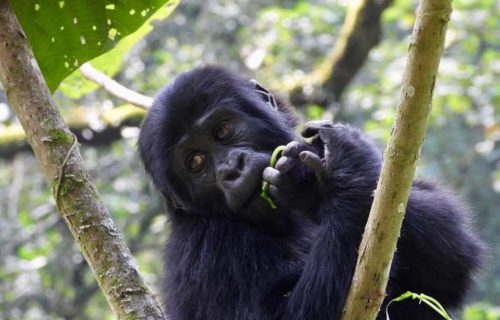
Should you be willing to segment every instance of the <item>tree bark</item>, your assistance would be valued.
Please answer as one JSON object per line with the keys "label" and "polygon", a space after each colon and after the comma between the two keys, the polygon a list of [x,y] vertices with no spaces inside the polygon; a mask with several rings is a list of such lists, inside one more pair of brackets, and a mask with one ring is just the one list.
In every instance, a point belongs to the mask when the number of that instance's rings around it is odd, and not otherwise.
{"label": "tree bark", "polygon": [[111,219],[95,188],[83,163],[76,140],[64,122],[57,109],[31,51],[23,31],[6,0],[0,0],[0,77],[8,99],[26,133],[27,138],[32,147],[39,164],[48,182],[52,187],[57,206],[95,275],[96,279],[111,307],[119,319],[166,319],[154,295],[149,291],[137,269],[136,264],[119,231]]}
{"label": "tree bark", "polygon": [[403,81],[400,99],[392,134],[384,154],[384,160],[381,173],[370,214],[360,246],[356,268],[346,303],[343,316],[343,320],[360,319],[358,320],[375,319],[384,298],[390,268],[400,231],[417,162],[425,135],[434,87],[440,59],[443,49],[447,25],[451,12],[451,0],[420,0],[409,50],[409,57]]}

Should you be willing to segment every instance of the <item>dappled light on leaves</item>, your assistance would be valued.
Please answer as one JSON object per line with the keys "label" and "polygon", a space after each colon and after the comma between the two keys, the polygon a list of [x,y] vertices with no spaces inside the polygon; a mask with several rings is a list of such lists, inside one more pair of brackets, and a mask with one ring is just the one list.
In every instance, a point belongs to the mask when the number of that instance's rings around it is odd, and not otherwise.
{"label": "dappled light on leaves", "polygon": [[[152,15],[164,5],[175,6],[178,1],[158,0],[134,1],[95,1],[81,0],[65,1],[39,0],[35,3],[31,1],[11,1],[12,6],[25,31],[49,88],[54,91],[62,80],[83,63],[112,49],[116,45],[117,41],[133,32],[145,22]],[[139,15],[129,14],[136,11],[142,13]],[[47,37],[52,38],[51,42],[46,41]]]}

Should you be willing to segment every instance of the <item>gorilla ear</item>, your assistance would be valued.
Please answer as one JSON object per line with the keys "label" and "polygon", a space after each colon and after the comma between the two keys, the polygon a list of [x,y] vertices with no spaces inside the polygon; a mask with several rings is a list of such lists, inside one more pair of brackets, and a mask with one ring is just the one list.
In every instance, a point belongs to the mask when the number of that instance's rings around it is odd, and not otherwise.
{"label": "gorilla ear", "polygon": [[261,85],[256,81],[256,80],[252,79],[250,81],[254,86],[255,89],[258,94],[262,96],[264,100],[273,110],[278,111],[278,107],[277,102],[272,93],[265,88]]}

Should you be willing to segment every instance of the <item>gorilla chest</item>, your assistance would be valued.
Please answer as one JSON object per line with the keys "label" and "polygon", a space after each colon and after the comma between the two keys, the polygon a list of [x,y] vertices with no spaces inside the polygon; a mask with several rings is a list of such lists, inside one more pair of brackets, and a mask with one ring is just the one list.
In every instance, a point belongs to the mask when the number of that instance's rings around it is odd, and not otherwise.
{"label": "gorilla chest", "polygon": [[[302,268],[299,257],[294,255],[283,243],[238,225],[231,226],[223,225],[216,228],[206,228],[203,233],[195,234],[178,233],[174,231],[168,245],[166,258],[167,272],[165,302],[168,309],[186,306],[179,319],[191,318],[196,319],[250,319],[261,318],[262,311],[274,313],[275,310],[268,310],[268,305],[277,306],[296,281],[294,275],[300,274]],[[293,279],[285,283],[282,279]]]}

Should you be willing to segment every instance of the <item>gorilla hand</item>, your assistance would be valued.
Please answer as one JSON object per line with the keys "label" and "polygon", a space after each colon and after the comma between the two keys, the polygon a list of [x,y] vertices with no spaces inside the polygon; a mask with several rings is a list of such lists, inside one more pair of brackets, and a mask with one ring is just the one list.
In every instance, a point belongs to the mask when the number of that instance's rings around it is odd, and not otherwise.
{"label": "gorilla hand", "polygon": [[316,177],[320,187],[320,191],[325,191],[325,185],[328,184],[329,172],[333,168],[328,168],[328,166],[331,162],[331,155],[334,150],[332,150],[332,140],[337,132],[344,130],[348,130],[346,126],[340,125],[335,125],[330,121],[310,121],[305,124],[301,134],[305,138],[313,138],[311,144],[315,146],[320,150],[322,150],[323,157],[316,153],[306,150],[300,152],[299,157],[302,163],[303,163],[313,171]]}
{"label": "gorilla hand", "polygon": [[301,161],[315,173],[319,186],[318,190],[324,198],[351,200],[356,198],[371,199],[372,193],[376,186],[380,171],[382,159],[381,154],[375,144],[362,134],[359,130],[347,125],[335,124],[329,121],[312,121],[305,124],[302,133],[305,138],[312,138],[311,145],[319,152],[303,151],[299,154]]}
{"label": "gorilla hand", "polygon": [[269,183],[269,194],[276,203],[279,209],[283,211],[289,210],[304,215],[308,215],[316,209],[317,205],[320,201],[320,195],[317,189],[318,186],[315,180],[313,171],[304,166],[299,157],[302,152],[310,152],[307,150],[312,150],[311,146],[296,141],[292,141],[285,146],[282,155],[276,163],[275,167],[266,167],[263,173],[263,180]]}

